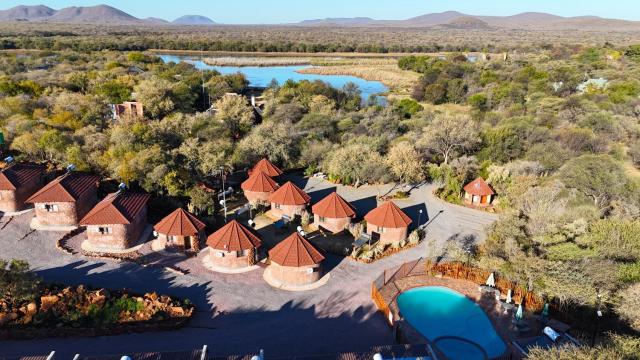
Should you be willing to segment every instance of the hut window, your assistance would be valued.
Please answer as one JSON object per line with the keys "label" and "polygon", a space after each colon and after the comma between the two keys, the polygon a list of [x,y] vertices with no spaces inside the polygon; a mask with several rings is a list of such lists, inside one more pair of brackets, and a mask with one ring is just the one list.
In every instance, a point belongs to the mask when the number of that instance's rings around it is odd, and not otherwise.
{"label": "hut window", "polygon": [[170,242],[174,242],[175,240],[175,236],[171,235],[169,235],[168,234],[167,239]]}
{"label": "hut window", "polygon": [[103,235],[110,234],[112,234],[112,228],[110,227],[98,227],[97,232]]}
{"label": "hut window", "polygon": [[376,232],[380,233],[384,233],[384,229],[385,231],[384,227],[377,227],[377,231]]}
{"label": "hut window", "polygon": [[46,212],[58,212],[59,208],[58,209],[58,205],[52,204],[54,205],[46,204],[43,207]]}
{"label": "hut window", "polygon": [[281,208],[280,204],[275,203],[274,206],[275,209],[280,209]]}
{"label": "hut window", "polygon": [[225,256],[224,252],[216,252],[216,256],[219,257],[225,257]]}
{"label": "hut window", "polygon": [[320,218],[319,216],[319,221],[323,223],[326,222],[326,218],[321,216]]}

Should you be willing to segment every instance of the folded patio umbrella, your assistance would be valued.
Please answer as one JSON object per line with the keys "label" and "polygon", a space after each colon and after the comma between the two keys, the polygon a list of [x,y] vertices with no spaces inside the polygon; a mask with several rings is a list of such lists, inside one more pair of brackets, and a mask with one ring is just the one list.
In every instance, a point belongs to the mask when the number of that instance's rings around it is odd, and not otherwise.
{"label": "folded patio umbrella", "polygon": [[512,302],[512,291],[510,288],[507,293],[506,299],[506,303],[509,304]]}
{"label": "folded patio umbrella", "polygon": [[486,282],[486,285],[490,287],[495,287],[495,280],[494,273],[491,273],[488,278]]}
{"label": "folded patio umbrella", "polygon": [[523,308],[522,303],[520,303],[517,310],[515,314],[515,318],[518,322],[519,321],[523,319]]}
{"label": "folded patio umbrella", "polygon": [[547,303],[545,303],[543,308],[541,316],[542,315],[544,317],[548,317],[549,315],[549,304]]}

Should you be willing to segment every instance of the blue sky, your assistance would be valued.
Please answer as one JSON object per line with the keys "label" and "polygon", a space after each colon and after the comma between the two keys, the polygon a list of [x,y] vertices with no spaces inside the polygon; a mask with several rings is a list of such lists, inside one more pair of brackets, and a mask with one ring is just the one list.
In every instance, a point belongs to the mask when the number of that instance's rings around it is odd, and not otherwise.
{"label": "blue sky", "polygon": [[612,18],[640,20],[640,7],[637,0],[314,0],[154,0],[0,0],[0,10],[23,4],[28,5],[43,4],[56,9],[69,6],[85,6],[103,3],[116,7],[138,17],[158,17],[170,20],[185,14],[199,14],[207,16],[220,23],[236,24],[283,23],[317,18],[366,16],[378,19],[403,19],[427,13],[454,10],[474,15],[511,15],[522,12],[531,11],[546,12],[564,16],[593,15]]}

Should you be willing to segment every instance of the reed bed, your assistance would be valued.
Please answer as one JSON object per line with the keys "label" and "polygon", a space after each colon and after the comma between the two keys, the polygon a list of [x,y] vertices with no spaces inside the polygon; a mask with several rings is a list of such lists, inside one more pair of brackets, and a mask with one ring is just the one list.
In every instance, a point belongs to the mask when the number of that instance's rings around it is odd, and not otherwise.
{"label": "reed bed", "polygon": [[203,62],[212,66],[217,66],[256,67],[283,66],[310,65],[313,59],[306,57],[210,57],[204,59]]}
{"label": "reed bed", "polygon": [[396,60],[386,59],[343,59],[332,61],[325,61],[315,61],[311,64],[315,66],[308,68],[299,70],[298,72],[308,74],[331,75],[349,75],[373,81],[380,81],[384,84],[389,87],[392,92],[399,93],[409,93],[421,75],[412,71],[408,71],[398,68]]}

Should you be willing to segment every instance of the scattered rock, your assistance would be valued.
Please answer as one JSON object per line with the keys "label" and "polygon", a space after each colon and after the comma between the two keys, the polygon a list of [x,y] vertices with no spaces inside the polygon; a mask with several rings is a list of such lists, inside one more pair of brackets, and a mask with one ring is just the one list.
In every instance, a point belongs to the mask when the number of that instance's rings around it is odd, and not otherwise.
{"label": "scattered rock", "polygon": [[42,312],[46,312],[50,309],[58,302],[60,298],[56,295],[52,295],[48,296],[42,296],[41,299],[41,310]]}

